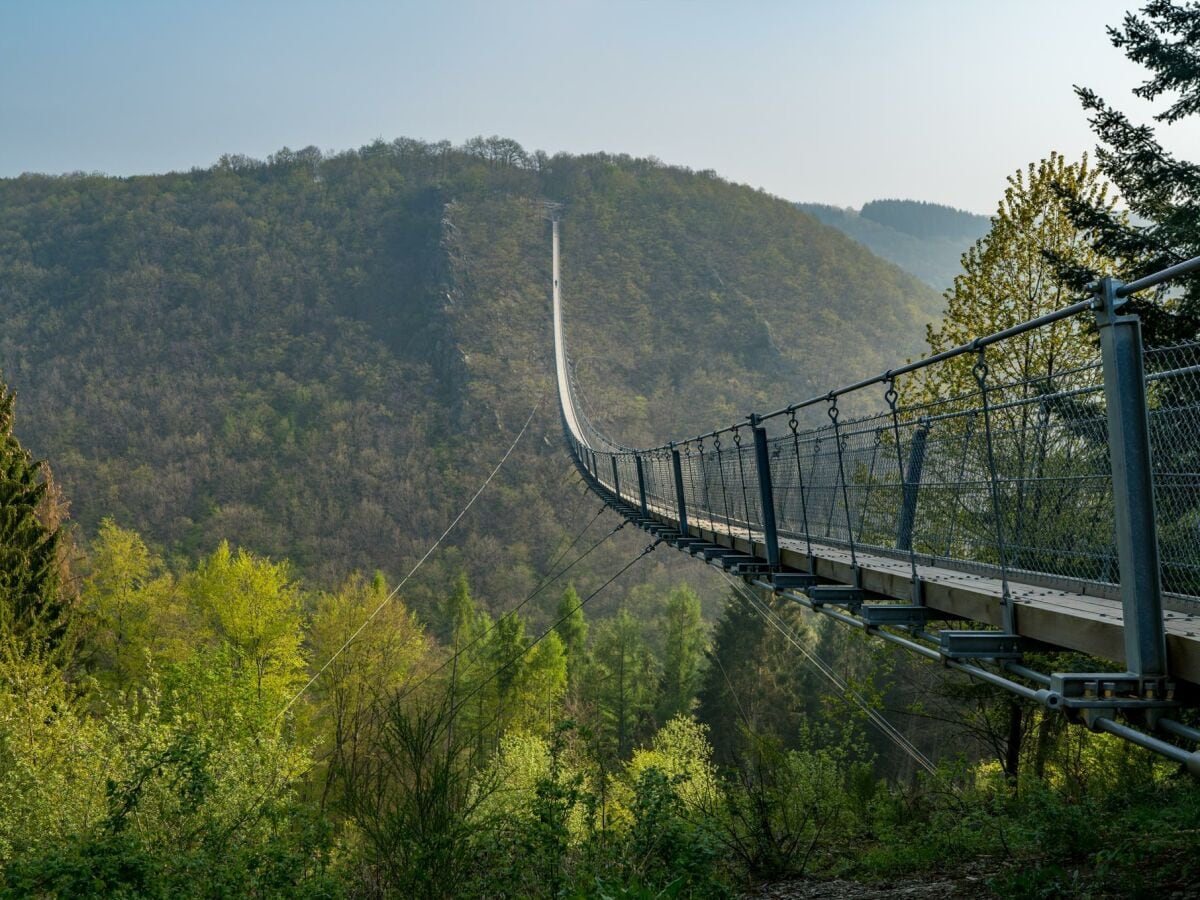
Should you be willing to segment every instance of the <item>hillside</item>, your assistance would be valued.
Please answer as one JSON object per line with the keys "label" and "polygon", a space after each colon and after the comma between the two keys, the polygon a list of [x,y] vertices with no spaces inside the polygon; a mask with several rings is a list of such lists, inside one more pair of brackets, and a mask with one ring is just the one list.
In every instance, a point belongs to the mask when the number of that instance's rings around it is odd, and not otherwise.
{"label": "hillside", "polygon": [[[292,562],[318,582],[330,583],[351,569],[404,571],[467,498],[541,397],[531,433],[457,535],[458,548],[427,569],[433,580],[464,566],[489,601],[523,592],[594,506],[570,486],[553,397],[548,291],[549,247],[542,201],[562,203],[568,335],[586,394],[604,426],[631,443],[689,432],[903,359],[920,349],[924,324],[940,312],[934,292],[783,201],[712,176],[621,156],[528,156],[514,143],[492,138],[457,149],[401,139],[335,155],[282,151],[266,163],[230,156],[209,169],[136,178],[25,176],[0,182],[0,370],[18,395],[18,433],[25,444],[52,461],[85,536],[107,515],[181,559],[211,550],[221,538]],[[610,572],[639,544],[630,538],[593,561]]]}
{"label": "hillside", "polygon": [[990,229],[988,217],[937,204],[904,200],[878,200],[867,203],[859,210],[812,203],[799,203],[799,208],[826,224],[841,231],[868,248],[874,253],[916,276],[939,291],[948,288],[959,271],[961,254]]}

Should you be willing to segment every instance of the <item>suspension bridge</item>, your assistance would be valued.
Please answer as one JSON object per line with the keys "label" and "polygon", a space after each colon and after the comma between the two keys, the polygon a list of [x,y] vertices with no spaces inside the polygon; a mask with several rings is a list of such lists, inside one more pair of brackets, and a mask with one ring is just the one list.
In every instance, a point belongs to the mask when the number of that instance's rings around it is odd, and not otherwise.
{"label": "suspension bridge", "polygon": [[[1200,257],[1127,284],[1105,277],[1079,302],[925,358],[695,436],[642,449],[624,446],[606,436],[584,413],[564,337],[557,216],[552,219],[552,287],[556,377],[566,444],[587,485],[613,509],[661,541],[754,586],[1055,711],[1093,730],[1107,732],[1175,760],[1200,778],[1200,730],[1184,722],[1200,701],[1200,342],[1148,347],[1128,299],[1200,269]],[[1032,341],[1086,330],[1094,327],[1096,357],[1058,371],[1015,372],[1005,361],[1022,358]],[[1094,657],[1096,671],[1041,671],[1031,660],[1052,659],[1057,650]]]}

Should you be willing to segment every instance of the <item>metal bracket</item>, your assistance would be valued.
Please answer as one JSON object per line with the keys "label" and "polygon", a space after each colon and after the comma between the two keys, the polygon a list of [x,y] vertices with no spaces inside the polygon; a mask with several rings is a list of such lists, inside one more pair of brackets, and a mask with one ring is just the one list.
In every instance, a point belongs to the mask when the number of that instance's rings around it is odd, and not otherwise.
{"label": "metal bracket", "polygon": [[1132,673],[1055,673],[1051,674],[1051,689],[1062,695],[1066,706],[1076,708],[1101,705],[1120,708],[1155,707],[1166,707],[1178,705],[1176,698],[1176,684],[1169,679],[1140,677]]}
{"label": "metal bracket", "polygon": [[776,572],[771,575],[770,580],[775,590],[796,589],[805,589],[815,585],[817,581],[817,576],[809,573],[781,572]]}
{"label": "metal bracket", "polygon": [[895,626],[920,627],[925,625],[931,616],[931,612],[928,607],[916,605],[891,604],[865,605],[859,609],[859,614],[863,619],[866,627]]}
{"label": "metal bracket", "polygon": [[1015,660],[1020,659],[1028,642],[1018,635],[992,631],[976,631],[942,630],[939,634],[940,652],[943,657],[951,659],[970,659]]}
{"label": "metal bracket", "polygon": [[863,598],[863,592],[861,588],[841,585],[813,585],[804,590],[814,608],[825,605],[844,606],[853,611],[857,611],[862,604]]}
{"label": "metal bracket", "polygon": [[718,555],[709,562],[717,563],[724,569],[729,570],[738,565],[746,564],[750,565],[762,563],[758,558],[750,555],[737,553]]}

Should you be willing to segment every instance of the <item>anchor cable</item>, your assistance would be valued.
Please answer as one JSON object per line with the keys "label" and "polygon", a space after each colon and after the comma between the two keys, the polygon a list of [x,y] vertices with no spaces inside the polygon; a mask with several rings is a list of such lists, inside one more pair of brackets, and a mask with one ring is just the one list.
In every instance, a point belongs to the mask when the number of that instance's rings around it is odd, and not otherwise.
{"label": "anchor cable", "polygon": [[442,533],[429,547],[426,552],[358,627],[281,709],[273,720],[278,721],[320,677],[392,599],[435,551],[470,509],[506,462],[526,432],[544,398],[544,394],[538,398],[517,435],[483,482]]}

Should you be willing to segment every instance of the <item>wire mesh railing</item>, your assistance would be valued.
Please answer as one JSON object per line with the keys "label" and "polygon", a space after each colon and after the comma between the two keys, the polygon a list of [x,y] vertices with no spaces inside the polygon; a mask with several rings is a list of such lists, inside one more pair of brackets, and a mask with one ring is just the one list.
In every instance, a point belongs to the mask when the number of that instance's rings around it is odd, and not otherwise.
{"label": "wire mesh railing", "polygon": [[[636,470],[640,458],[647,506],[678,521],[681,504],[693,525],[757,540],[766,537],[753,430],[764,428],[777,538],[810,551],[813,544],[893,556],[1007,578],[1034,576],[1036,582],[1115,597],[1121,581],[1105,367],[1095,330],[1082,314],[1095,310],[1095,300],[1082,303],[759,418],[649,450],[627,450],[590,429],[581,444],[598,481],[635,505],[642,500]],[[1149,425],[1160,578],[1164,593],[1192,610],[1200,602],[1200,341],[1138,350],[1144,357],[1145,412]],[[824,422],[813,424],[811,412],[824,406]],[[842,410],[876,409],[876,413],[847,416]],[[680,491],[675,485],[674,455],[678,455]],[[801,410],[810,414],[802,427],[797,417]]]}
{"label": "wire mesh railing", "polygon": [[[1165,604],[1200,615],[1200,341],[1145,347],[1139,321],[1125,306],[1130,294],[1200,270],[1200,257],[1124,286],[1108,277],[1096,284],[1093,297],[815,397],[690,438],[639,451],[617,445],[587,423],[566,372],[555,256],[555,311],[559,388],[568,443],[596,489],[627,515],[683,547],[715,553],[723,566],[777,592],[805,583],[809,606],[846,623],[864,625],[885,639],[1127,740],[1182,762],[1200,777],[1200,751],[1190,751],[1117,722],[1118,711],[1174,738],[1200,742],[1200,731],[1162,715],[1163,708],[1179,706],[1174,684],[1181,660],[1168,669]],[[1127,671],[1039,673],[1017,661],[1030,631],[1019,628],[1014,603],[1027,602],[1036,586],[1083,596],[1053,626],[1037,625],[1033,635],[1055,646],[1123,658]],[[989,630],[923,630],[935,611],[924,605],[922,579],[947,569],[984,574],[989,585],[970,602],[999,600],[1000,614],[982,614]],[[894,581],[884,591],[900,605],[866,605],[861,564],[895,575],[891,558],[905,561],[912,593],[906,606]],[[1080,642],[1061,630],[1086,621],[1089,629],[1119,627],[1120,657],[1108,637]],[[1182,677],[1200,684],[1193,647],[1184,654]],[[957,609],[952,602],[944,611],[980,621],[979,608]],[[843,586],[820,585],[815,562],[824,559],[823,576]],[[1176,618],[1175,639],[1195,637]],[[859,618],[827,608],[843,601]],[[976,664],[987,659],[998,663],[999,672]],[[908,632],[879,631],[893,622]],[[806,564],[810,575],[786,572]],[[1119,613],[1101,598],[1119,599]]]}

